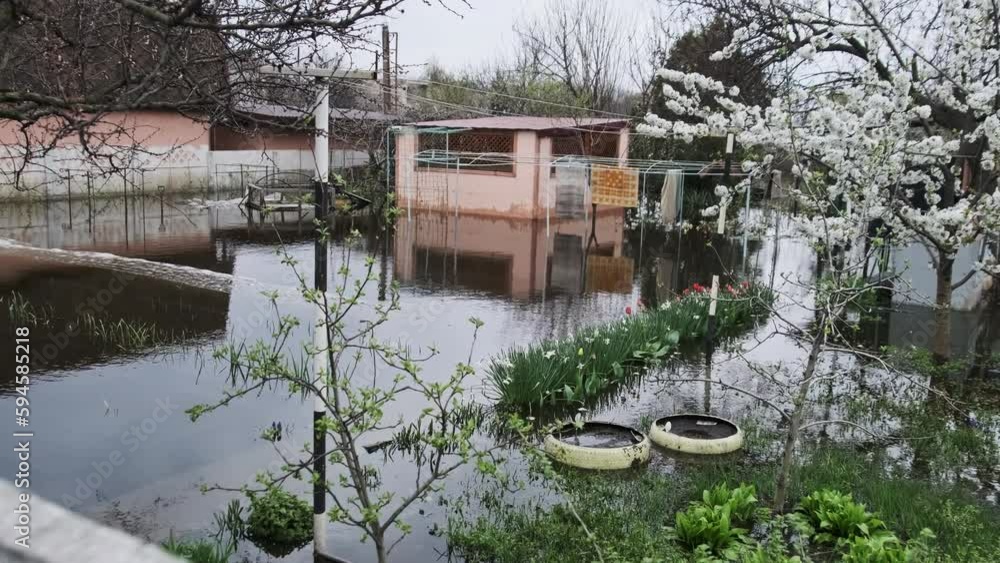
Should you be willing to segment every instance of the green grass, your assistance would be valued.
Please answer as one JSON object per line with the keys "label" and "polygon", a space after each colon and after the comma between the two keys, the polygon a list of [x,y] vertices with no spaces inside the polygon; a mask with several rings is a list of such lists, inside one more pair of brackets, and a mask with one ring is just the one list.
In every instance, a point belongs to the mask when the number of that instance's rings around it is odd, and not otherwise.
{"label": "green grass", "polygon": [[87,313],[66,318],[59,316],[51,306],[35,304],[19,292],[13,291],[0,297],[0,311],[5,310],[12,326],[29,325],[36,327],[54,327],[62,324],[79,327],[79,334],[97,347],[133,352],[184,340],[188,336],[185,330],[176,331],[164,330],[155,324],[123,318],[112,319],[107,315],[96,315]]}
{"label": "green grass", "polygon": [[24,325],[45,326],[50,324],[51,314],[51,308],[46,306],[37,307],[29,300],[20,293],[16,291],[12,291],[6,295],[0,297],[0,308],[6,308],[8,317],[12,325]]}
{"label": "green grass", "polygon": [[140,350],[172,341],[178,337],[183,338],[183,335],[174,335],[157,327],[153,324],[119,319],[115,321],[107,320],[90,315],[80,316],[80,323],[84,333],[96,341],[106,346],[128,351]]}
{"label": "green grass", "polygon": [[[697,285],[677,299],[652,310],[638,311],[604,325],[583,330],[569,338],[506,351],[493,359],[488,369],[491,394],[502,407],[525,408],[550,405],[589,405],[606,391],[631,379],[651,365],[668,359],[682,347],[701,341],[707,334],[709,299],[707,289]],[[717,314],[717,330],[720,338],[732,336],[748,328],[764,315],[773,301],[773,294],[764,286],[745,283],[739,286],[724,288],[720,293]]]}
{"label": "green grass", "polygon": [[172,536],[162,544],[163,549],[172,554],[182,558],[192,563],[227,563],[234,552],[232,548],[204,540],[177,540]]}
{"label": "green grass", "polygon": [[[579,515],[595,535],[595,540],[605,554],[614,552],[621,560],[638,562],[647,554],[682,556],[682,552],[664,532],[665,516],[686,500],[678,497],[679,490],[670,481],[651,474],[643,474],[625,479],[615,476],[573,472],[572,491]],[[491,515],[469,520],[458,514],[449,524],[449,546],[468,562],[520,563],[524,562],[553,563],[569,561],[588,563],[597,559],[591,542],[572,513],[563,504],[547,509],[541,507],[513,508],[505,504],[501,498],[485,507]]]}
{"label": "green grass", "polygon": [[[733,487],[743,482],[755,486],[762,505],[767,505],[773,493],[776,465],[746,458],[738,463],[729,458],[683,465],[672,476],[645,470],[613,474],[560,469],[567,482],[567,492],[607,560],[640,562],[647,557],[667,562],[694,561],[691,555],[672,542],[664,527],[674,525],[676,512],[687,509],[690,501],[702,498],[702,491],[724,482]],[[903,542],[918,538],[922,529],[930,528],[938,538],[932,542],[935,555],[926,561],[977,563],[1000,562],[1000,511],[996,506],[982,503],[957,486],[896,477],[880,471],[878,461],[852,449],[830,448],[812,451],[804,458],[793,483],[790,498],[797,500],[816,490],[833,489],[851,493],[855,500],[877,515]],[[450,523],[448,537],[452,550],[472,562],[570,561],[589,562],[598,560],[592,542],[564,504],[549,506],[513,506],[502,496],[490,499],[478,516],[455,515]]]}

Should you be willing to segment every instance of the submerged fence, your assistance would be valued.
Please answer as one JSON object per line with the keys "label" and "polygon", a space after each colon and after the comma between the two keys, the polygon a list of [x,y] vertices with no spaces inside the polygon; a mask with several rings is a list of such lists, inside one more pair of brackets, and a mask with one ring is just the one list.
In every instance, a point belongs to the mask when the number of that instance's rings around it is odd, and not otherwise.
{"label": "submerged fence", "polygon": [[[74,199],[129,194],[149,194],[161,191],[176,193],[193,193],[244,192],[249,184],[278,173],[299,172],[312,176],[315,171],[294,166],[281,166],[270,164],[217,163],[212,165],[162,166],[151,168],[136,167],[113,173],[103,173],[93,168],[77,168],[37,169],[18,172],[0,171],[0,199]],[[347,174],[363,159],[346,157],[340,159],[332,166],[333,170]]]}

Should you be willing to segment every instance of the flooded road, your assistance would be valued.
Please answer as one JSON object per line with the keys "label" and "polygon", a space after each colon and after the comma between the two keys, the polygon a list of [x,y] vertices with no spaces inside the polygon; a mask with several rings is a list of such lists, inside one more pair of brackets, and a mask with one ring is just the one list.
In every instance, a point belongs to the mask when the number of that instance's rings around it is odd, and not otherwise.
{"label": "flooded road", "polygon": [[[11,343],[15,326],[32,326],[33,492],[97,519],[159,542],[169,535],[205,534],[233,494],[199,492],[203,483],[238,488],[277,460],[272,444],[259,438],[262,430],[279,421],[285,430],[279,446],[293,453],[311,440],[312,405],[281,389],[236,403],[193,424],[183,410],[218,398],[231,386],[211,352],[229,340],[269,338],[274,314],[261,291],[277,290],[281,313],[309,319],[313,313],[296,292],[296,278],[276,252],[279,247],[298,260],[305,279],[313,279],[310,219],[272,217],[265,225],[251,221],[233,205],[192,205],[156,197],[30,204],[5,204],[0,212],[0,239],[11,241],[0,247],[0,340]],[[564,336],[584,327],[623,317],[627,308],[658,304],[695,283],[705,284],[721,264],[770,284],[788,271],[811,277],[816,266],[810,249],[781,233],[770,233],[751,242],[744,258],[739,240],[717,241],[709,248],[699,235],[667,234],[631,221],[617,209],[588,219],[545,222],[415,212],[387,232],[367,217],[337,219],[329,257],[331,273],[347,261],[359,272],[368,254],[374,257],[380,287],[400,283],[402,309],[381,332],[416,349],[438,346],[442,352],[423,368],[432,377],[447,377],[456,363],[467,359],[473,338],[467,319],[475,316],[485,321],[471,356],[476,366],[506,348]],[[643,415],[703,409],[728,418],[743,418],[755,408],[744,396],[695,384],[675,384],[668,390],[647,381],[603,406],[594,416],[637,425]],[[919,345],[921,318],[933,318],[930,310],[912,307],[891,312],[871,330],[875,345]],[[956,313],[955,348],[967,351],[972,341],[996,350],[1000,335],[992,309]],[[429,523],[443,521],[443,507],[425,502],[406,546],[405,561],[433,561],[444,548],[444,541],[427,533]],[[762,337],[771,329],[765,325],[745,336],[752,355],[774,360],[798,353],[785,339]],[[329,545],[356,563],[371,559],[370,548],[351,533],[329,527]],[[723,349],[712,366],[714,376],[753,386],[752,376]],[[14,378],[6,372],[0,378],[0,410],[12,410]],[[344,238],[352,229],[360,232],[361,249],[346,256]],[[694,359],[671,367],[679,373],[704,370],[703,362]],[[469,397],[486,403],[481,368]],[[245,541],[241,554],[253,561],[271,559]],[[311,561],[309,547],[285,557],[285,561]],[[0,461],[8,469],[16,460],[5,450]],[[418,412],[420,405],[401,405],[401,415]],[[305,342],[309,330],[300,327],[293,338]],[[401,488],[409,485],[408,475],[395,474]],[[381,297],[373,290],[365,299],[370,306]]]}

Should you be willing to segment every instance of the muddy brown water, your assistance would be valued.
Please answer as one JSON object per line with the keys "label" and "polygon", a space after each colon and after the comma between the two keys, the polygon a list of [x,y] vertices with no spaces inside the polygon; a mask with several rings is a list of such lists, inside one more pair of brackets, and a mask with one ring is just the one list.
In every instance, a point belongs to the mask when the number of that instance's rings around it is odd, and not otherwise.
{"label": "muddy brown water", "polygon": [[[95,252],[183,267],[172,270],[132,262],[123,272],[100,260],[63,260],[34,256],[0,247],[0,296],[15,292],[26,299],[39,320],[0,317],[0,342],[12,342],[15,324],[32,325],[32,491],[88,516],[158,542],[170,535],[203,535],[231,495],[199,493],[202,482],[236,487],[251,482],[256,472],[276,461],[272,446],[258,436],[275,421],[285,429],[279,447],[292,452],[311,440],[311,403],[279,391],[240,401],[193,424],[183,412],[192,405],[218,398],[230,385],[211,358],[212,350],[231,339],[269,337],[273,315],[261,291],[279,288],[281,313],[310,318],[310,311],[295,294],[295,278],[274,251],[281,245],[300,262],[305,278],[311,281],[313,249],[308,221],[276,217],[266,225],[253,224],[234,206],[195,208],[176,200],[138,199],[126,203],[120,199],[29,204],[4,204],[0,209],[0,238],[40,248]],[[712,253],[698,236],[663,235],[627,226],[623,211],[599,214],[595,243],[588,248],[589,221],[527,221],[418,213],[402,218],[388,236],[367,218],[338,219],[329,258],[332,272],[345,260],[343,237],[352,228],[361,231],[360,249],[349,256],[351,268],[362,268],[366,254],[374,255],[379,282],[365,298],[373,303],[387,284],[400,283],[402,308],[381,333],[418,347],[438,346],[442,352],[423,369],[433,377],[447,377],[455,363],[467,360],[472,342],[469,316],[485,321],[471,355],[478,367],[502,349],[566,335],[582,327],[621,318],[628,307],[659,302],[695,283],[706,284],[722,260],[732,268],[741,264],[739,241],[716,242]],[[673,386],[668,393],[645,383],[590,414],[636,426],[642,417],[704,409],[730,419],[758,411],[735,393],[694,384]],[[767,239],[752,242],[747,260],[751,274],[767,282],[774,270],[809,274],[814,265],[807,248],[784,240],[776,243]],[[84,337],[77,320],[85,313],[153,328],[166,337],[158,344],[125,347]],[[443,522],[446,509],[431,501],[412,510],[416,530],[398,561],[436,561],[444,540],[427,533],[427,522]],[[357,543],[357,533],[329,527],[329,541],[339,555],[360,563],[370,560],[370,546]],[[872,332],[883,343],[907,344],[913,319],[897,317]],[[15,379],[6,370],[0,377],[0,411],[13,411]],[[774,358],[795,353],[789,342],[769,341],[756,347],[761,357]],[[393,467],[384,474],[387,488],[406,491],[413,474]],[[732,362],[720,361],[712,376],[740,382],[750,377]],[[204,278],[227,283],[195,287],[184,277],[202,270]],[[614,433],[585,437],[588,442],[616,443],[624,436]],[[469,395],[481,402],[484,385],[481,368]],[[242,545],[241,554],[253,560],[270,559],[251,545]],[[10,475],[16,460],[8,447],[0,456],[0,462]],[[284,557],[287,562],[311,561],[309,547]],[[703,369],[696,360],[676,368],[700,374]],[[399,405],[399,415],[413,415],[419,406]],[[954,330],[959,340],[972,334],[959,323]],[[302,330],[294,334],[297,344],[307,337]]]}

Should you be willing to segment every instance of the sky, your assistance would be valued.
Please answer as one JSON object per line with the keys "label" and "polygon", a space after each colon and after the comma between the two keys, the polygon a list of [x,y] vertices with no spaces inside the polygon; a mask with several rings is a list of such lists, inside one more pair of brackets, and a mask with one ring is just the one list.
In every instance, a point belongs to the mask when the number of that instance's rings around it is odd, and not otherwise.
{"label": "sky", "polygon": [[[399,32],[399,62],[410,78],[420,76],[424,64],[431,60],[450,70],[457,70],[499,58],[508,51],[515,38],[512,25],[520,18],[525,18],[541,12],[546,3],[562,0],[467,0],[469,7],[460,0],[444,0],[457,14],[441,6],[437,0],[430,0],[428,4],[421,0],[411,0],[404,4],[404,12],[387,20],[391,32]],[[613,1],[624,9],[636,10],[644,14],[651,13],[656,0],[597,0]],[[367,68],[373,64],[373,56],[355,55],[354,67]]]}

